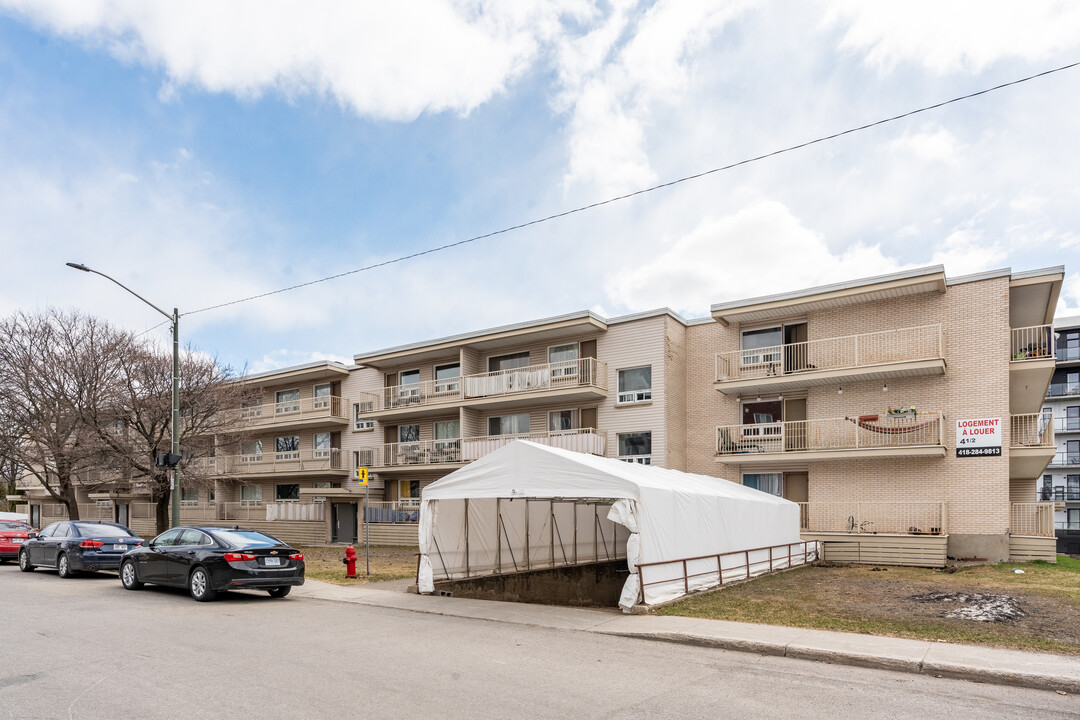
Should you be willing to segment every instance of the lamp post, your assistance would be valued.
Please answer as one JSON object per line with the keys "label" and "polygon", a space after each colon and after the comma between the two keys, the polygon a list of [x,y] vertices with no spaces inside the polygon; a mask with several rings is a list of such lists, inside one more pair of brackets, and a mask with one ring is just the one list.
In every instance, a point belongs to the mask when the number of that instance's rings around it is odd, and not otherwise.
{"label": "lamp post", "polygon": [[[171,427],[171,455],[179,455],[179,397],[178,326],[179,316],[178,309],[174,308],[171,315],[147,300],[115,279],[101,272],[91,269],[83,264],[67,262],[66,266],[82,271],[96,274],[109,280],[139,299],[167,318],[172,324],[173,349],[172,354],[172,404]],[[170,526],[175,527],[180,524],[179,513],[179,479],[177,466],[173,464],[172,469],[170,488],[171,518]]]}

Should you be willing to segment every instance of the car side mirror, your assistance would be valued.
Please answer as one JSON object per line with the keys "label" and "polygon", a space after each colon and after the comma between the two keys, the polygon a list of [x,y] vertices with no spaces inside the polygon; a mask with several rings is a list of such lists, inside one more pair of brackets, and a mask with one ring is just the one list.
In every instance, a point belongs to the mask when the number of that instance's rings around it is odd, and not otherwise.
{"label": "car side mirror", "polygon": [[148,541],[145,546],[146,547],[150,549],[152,549],[155,547],[155,543],[152,541]]}
{"label": "car side mirror", "polygon": [[38,533],[34,532],[30,532],[32,533],[28,533],[27,538],[30,539],[34,539],[38,537]]}

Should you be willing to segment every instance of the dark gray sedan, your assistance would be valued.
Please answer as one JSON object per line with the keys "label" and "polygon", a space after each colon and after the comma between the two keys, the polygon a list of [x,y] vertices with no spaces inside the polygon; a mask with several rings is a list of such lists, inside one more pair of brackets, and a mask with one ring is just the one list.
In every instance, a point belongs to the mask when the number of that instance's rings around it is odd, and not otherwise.
{"label": "dark gray sedan", "polygon": [[20,569],[27,573],[38,567],[56,569],[61,578],[70,578],[80,571],[117,570],[125,553],[141,544],[143,540],[126,527],[120,524],[86,521],[64,521],[48,525],[39,534],[30,533],[29,539],[23,543],[18,556]]}

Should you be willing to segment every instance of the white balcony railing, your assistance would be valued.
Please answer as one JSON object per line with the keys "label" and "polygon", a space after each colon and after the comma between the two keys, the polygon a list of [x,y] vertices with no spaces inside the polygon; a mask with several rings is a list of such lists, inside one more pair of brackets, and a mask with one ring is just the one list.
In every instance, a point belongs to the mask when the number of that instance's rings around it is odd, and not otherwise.
{"label": "white balcony railing", "polygon": [[[598,455],[604,455],[606,444],[606,437],[592,428],[584,428],[543,433],[484,436],[459,439],[416,441],[386,444],[361,452],[360,459],[362,466],[389,467],[446,463],[470,462],[490,453],[516,440],[525,440],[573,451]],[[371,465],[362,465],[368,459]]]}
{"label": "white balcony railing", "polygon": [[1053,330],[1052,325],[1038,325],[1027,327],[1011,329],[1011,340],[1010,357],[1012,361],[1017,362],[1032,360],[1051,359],[1055,357]]}
{"label": "white balcony railing", "polygon": [[1053,424],[1055,432],[1080,432],[1080,417],[1060,417],[1054,419]]}
{"label": "white balcony railing", "polygon": [[944,446],[942,415],[938,411],[920,413],[912,417],[890,417],[886,415],[865,415],[854,418],[841,418],[725,426],[717,427],[717,455],[734,455],[756,453],[787,453],[934,446]]}
{"label": "white balcony railing", "polygon": [[606,389],[607,364],[592,358],[582,358],[577,360],[543,364],[447,379],[420,382],[387,387],[378,395],[364,394],[362,402],[370,402],[374,411],[422,406],[530,392],[588,387]]}
{"label": "white balcony railing", "polygon": [[845,533],[852,534],[927,534],[936,535],[947,534],[947,504],[942,502],[853,502],[820,502],[800,503],[800,528],[805,532]]}
{"label": "white balcony railing", "polygon": [[251,405],[234,411],[238,420],[248,425],[256,426],[310,419],[334,419],[347,420],[350,406],[350,400],[335,396],[319,396],[278,403]]}
{"label": "white balcony railing", "polygon": [[1047,409],[1037,413],[1010,415],[1010,447],[1054,447],[1054,427],[1051,410]]}
{"label": "white balcony railing", "polygon": [[720,353],[716,357],[716,381],[722,382],[787,375],[797,373],[827,370],[850,369],[894,363],[944,358],[944,334],[941,324],[907,328]]}
{"label": "white balcony railing", "polygon": [[1044,502],[1042,503],[1012,503],[1010,517],[1010,535],[1018,536],[1054,537],[1054,502]]}
{"label": "white balcony railing", "polygon": [[347,469],[342,463],[340,450],[336,448],[325,449],[279,452],[274,451],[228,456],[219,456],[200,459],[194,462],[199,466],[220,475],[308,471],[312,472]]}

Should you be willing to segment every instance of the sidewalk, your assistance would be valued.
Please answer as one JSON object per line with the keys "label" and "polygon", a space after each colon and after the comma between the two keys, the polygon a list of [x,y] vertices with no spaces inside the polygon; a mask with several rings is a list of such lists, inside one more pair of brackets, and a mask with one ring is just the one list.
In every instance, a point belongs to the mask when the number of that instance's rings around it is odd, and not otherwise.
{"label": "sidewalk", "polygon": [[858,666],[901,671],[982,682],[1070,692],[1080,694],[1080,658],[1075,657],[838,632],[668,616],[622,614],[617,610],[577,608],[417,595],[401,591],[404,584],[339,586],[308,579],[305,585],[293,589],[293,596],[309,599],[358,604],[432,614],[670,642]]}

